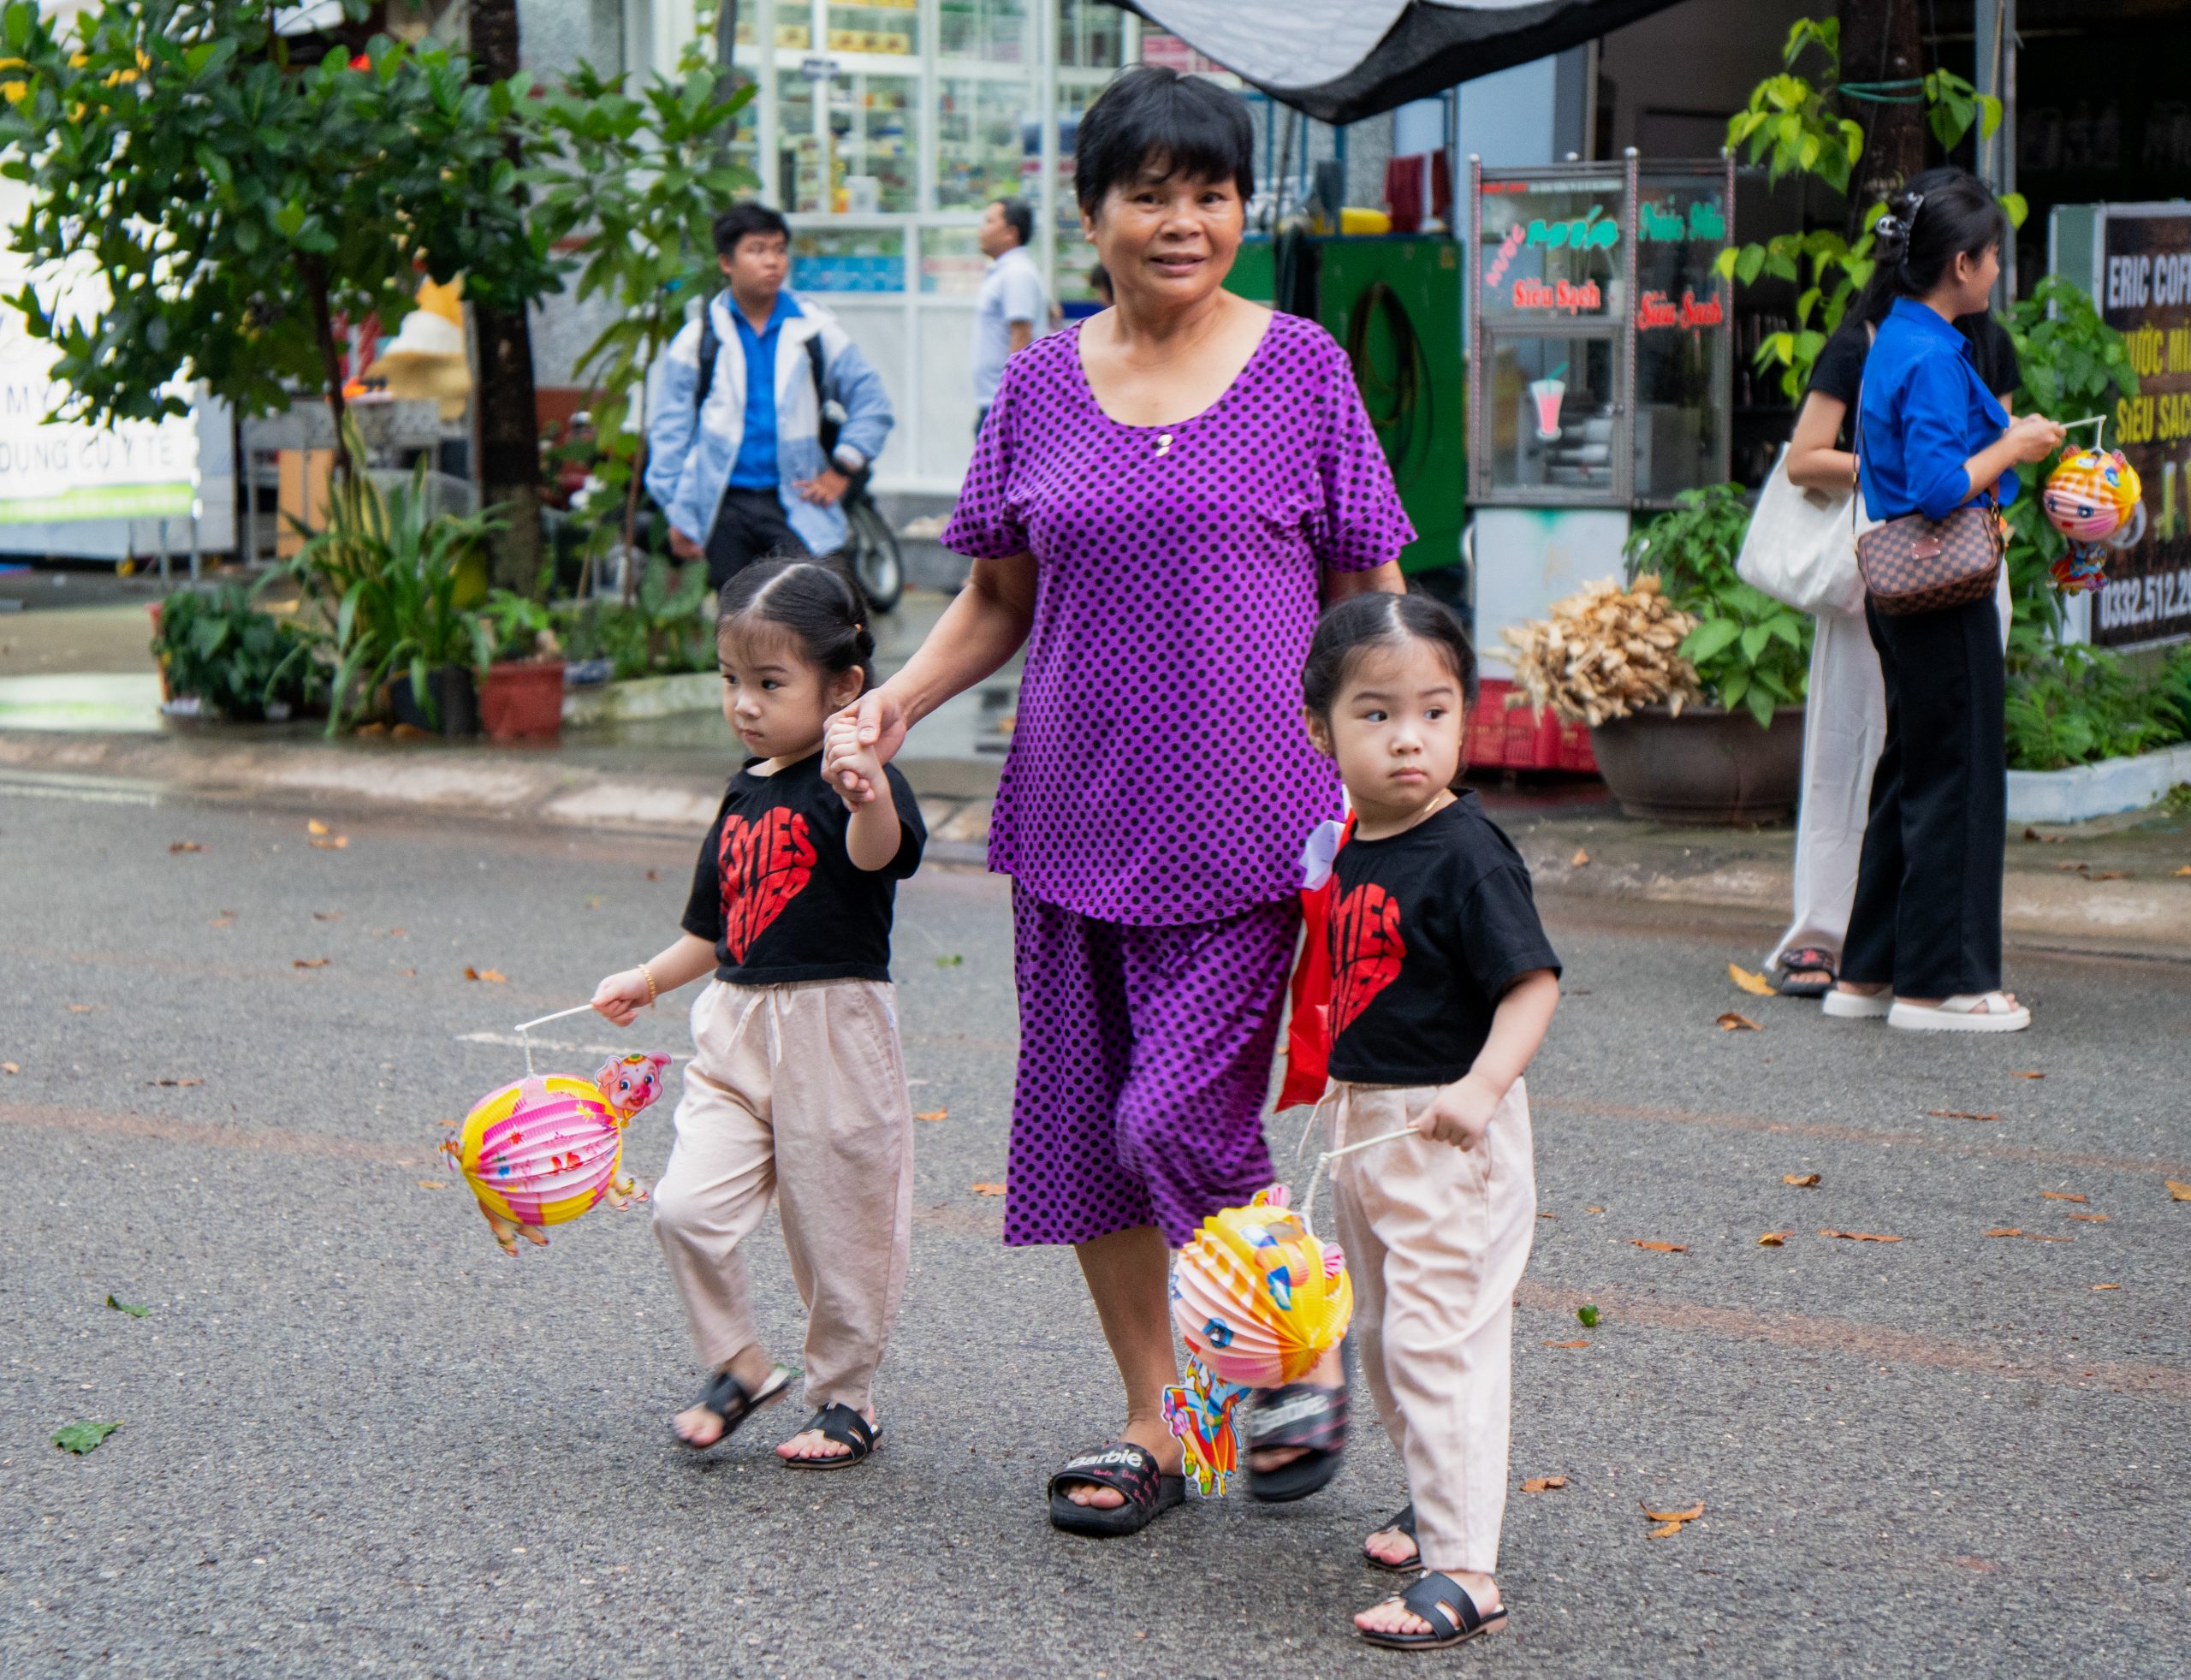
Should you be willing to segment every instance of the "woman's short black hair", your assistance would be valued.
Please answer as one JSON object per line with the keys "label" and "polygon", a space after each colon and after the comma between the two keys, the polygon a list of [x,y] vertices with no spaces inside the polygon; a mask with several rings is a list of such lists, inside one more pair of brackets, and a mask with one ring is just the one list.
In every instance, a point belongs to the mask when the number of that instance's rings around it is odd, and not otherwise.
{"label": "woman's short black hair", "polygon": [[733,255],[739,240],[753,234],[773,235],[789,240],[790,229],[784,217],[775,210],[757,202],[749,201],[738,204],[717,217],[713,225],[713,237],[717,254],[727,258]]}
{"label": "woman's short black hair", "polygon": [[762,626],[789,639],[805,662],[830,678],[856,669],[862,674],[862,692],[876,683],[872,661],[876,644],[859,587],[840,566],[802,555],[776,555],[745,566],[723,585],[718,595],[717,642]]}
{"label": "woman's short black hair", "polygon": [[1193,180],[1231,180],[1244,204],[1253,196],[1253,131],[1246,104],[1237,96],[1210,80],[1160,67],[1141,66],[1126,69],[1110,82],[1079,120],[1075,150],[1075,190],[1081,211],[1093,216],[1112,189],[1150,173],[1163,181],[1183,175]]}
{"label": "woman's short black hair", "polygon": [[1881,321],[1896,298],[1924,296],[1937,288],[1960,253],[1980,261],[1987,249],[2001,246],[2008,232],[2005,213],[1987,185],[1964,169],[1947,166],[1923,172],[1886,198],[1886,212],[1873,226],[1875,268],[1858,306],[1859,320]]}
{"label": "woman's short black hair", "polygon": [[1473,705],[1477,693],[1476,661],[1464,628],[1452,609],[1428,594],[1372,592],[1351,597],[1323,612],[1313,636],[1302,677],[1304,705],[1311,715],[1327,720],[1352,669],[1368,650],[1416,639],[1429,644],[1443,656],[1460,687],[1464,707]]}

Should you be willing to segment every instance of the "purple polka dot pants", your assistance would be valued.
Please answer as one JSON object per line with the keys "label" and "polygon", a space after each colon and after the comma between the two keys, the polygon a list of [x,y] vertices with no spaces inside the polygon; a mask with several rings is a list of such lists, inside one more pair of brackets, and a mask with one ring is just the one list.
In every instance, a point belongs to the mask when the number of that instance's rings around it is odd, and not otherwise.
{"label": "purple polka dot pants", "polygon": [[1210,1213],[1245,1202],[1274,1176],[1261,1124],[1299,919],[1297,899],[1268,904],[1213,922],[1150,927],[1099,920],[1048,903],[1015,886],[1013,904],[1021,1038],[1011,1140],[1004,1240],[1009,1244],[1072,1244],[1143,1226],[1158,1226],[1172,1247],[1183,1246]]}

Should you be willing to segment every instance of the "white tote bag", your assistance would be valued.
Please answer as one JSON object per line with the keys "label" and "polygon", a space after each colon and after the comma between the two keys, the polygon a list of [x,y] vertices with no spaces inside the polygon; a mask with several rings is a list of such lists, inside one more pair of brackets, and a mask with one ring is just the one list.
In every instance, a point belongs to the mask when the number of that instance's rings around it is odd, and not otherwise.
{"label": "white tote bag", "polygon": [[1788,449],[1784,447],[1761,493],[1736,563],[1738,577],[1761,591],[1804,613],[1862,614],[1864,589],[1856,563],[1851,490],[1829,492],[1796,487],[1786,473]]}

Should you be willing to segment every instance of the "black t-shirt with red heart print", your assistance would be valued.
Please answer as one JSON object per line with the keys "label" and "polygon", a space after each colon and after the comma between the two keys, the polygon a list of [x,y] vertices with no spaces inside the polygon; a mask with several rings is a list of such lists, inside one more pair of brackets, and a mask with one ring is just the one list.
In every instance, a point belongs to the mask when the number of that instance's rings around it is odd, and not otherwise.
{"label": "black t-shirt with red heart print", "polygon": [[719,980],[749,986],[846,978],[888,981],[895,884],[917,870],[925,841],[925,828],[910,785],[894,766],[884,771],[902,828],[900,847],[888,866],[872,872],[858,868],[846,847],[850,813],[822,775],[820,751],[763,777],[747,767],[734,776],[700,852],[682,925],[686,931],[715,944]]}
{"label": "black t-shirt with red heart print", "polygon": [[1468,1073],[1487,1036],[1499,996],[1518,977],[1535,970],[1561,971],[1535,911],[1529,873],[1521,856],[1470,790],[1409,831],[1379,840],[1351,838],[1336,856],[1328,927],[1332,972],[1330,1077],[1351,1083],[1411,1086],[1449,1083]]}

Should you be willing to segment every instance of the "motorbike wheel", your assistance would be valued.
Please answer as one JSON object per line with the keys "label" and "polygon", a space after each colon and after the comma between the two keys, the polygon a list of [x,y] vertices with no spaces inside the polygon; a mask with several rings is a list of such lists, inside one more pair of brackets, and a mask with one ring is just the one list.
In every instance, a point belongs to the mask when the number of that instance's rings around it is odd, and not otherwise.
{"label": "motorbike wheel", "polygon": [[889,612],[898,604],[904,589],[904,565],[895,535],[876,506],[864,496],[846,510],[848,525],[847,555],[853,573],[874,612]]}

